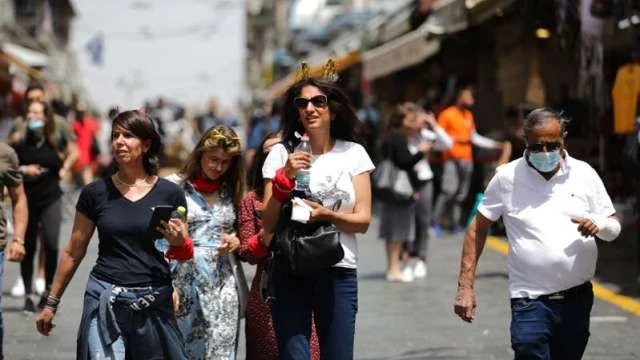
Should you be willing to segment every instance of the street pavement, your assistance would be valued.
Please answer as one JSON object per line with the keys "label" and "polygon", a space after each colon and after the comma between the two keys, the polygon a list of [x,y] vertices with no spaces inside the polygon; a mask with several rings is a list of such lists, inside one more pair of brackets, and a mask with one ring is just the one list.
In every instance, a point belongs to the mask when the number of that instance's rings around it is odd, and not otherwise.
{"label": "street pavement", "polygon": [[[386,282],[384,278],[385,256],[383,242],[377,239],[378,224],[375,218],[369,232],[359,238],[359,305],[357,322],[355,358],[365,360],[391,359],[402,360],[425,359],[473,359],[484,360],[513,358],[509,338],[510,315],[507,288],[506,258],[486,247],[480,263],[476,285],[478,295],[478,314],[474,324],[465,324],[454,315],[452,305],[455,292],[461,245],[461,239],[450,236],[431,241],[429,245],[429,272],[427,278],[410,284]],[[49,337],[40,336],[35,329],[35,318],[22,313],[23,300],[9,297],[8,293],[20,271],[16,263],[6,263],[3,284],[2,309],[4,316],[4,350],[6,359],[75,359],[76,334],[82,309],[82,295],[89,272],[97,256],[97,237],[94,236],[86,256],[64,295],[55,322],[57,326]],[[617,360],[640,359],[640,317],[597,299],[592,314],[591,337],[584,359],[613,359]],[[62,228],[61,245],[68,241],[72,222],[66,218]],[[241,334],[238,359],[244,359],[244,338]],[[250,281],[252,268],[245,266]]]}

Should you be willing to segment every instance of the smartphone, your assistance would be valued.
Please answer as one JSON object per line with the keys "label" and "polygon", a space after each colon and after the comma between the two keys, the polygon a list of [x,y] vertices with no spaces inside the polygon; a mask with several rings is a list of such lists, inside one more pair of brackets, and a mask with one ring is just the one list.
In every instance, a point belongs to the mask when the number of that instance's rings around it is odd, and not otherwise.
{"label": "smartphone", "polygon": [[152,208],[153,213],[149,224],[148,229],[149,233],[153,235],[154,238],[161,238],[164,236],[155,229],[160,226],[160,223],[163,219],[166,223],[170,219],[174,210],[174,206],[166,205],[159,205]]}

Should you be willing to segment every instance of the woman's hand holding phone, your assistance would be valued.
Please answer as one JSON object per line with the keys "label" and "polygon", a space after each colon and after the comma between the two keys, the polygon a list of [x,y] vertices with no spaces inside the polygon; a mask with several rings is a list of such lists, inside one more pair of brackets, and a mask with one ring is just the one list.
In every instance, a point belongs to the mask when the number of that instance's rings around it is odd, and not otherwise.
{"label": "woman's hand holding phone", "polygon": [[171,246],[180,247],[184,242],[185,238],[189,237],[188,228],[185,217],[186,216],[182,215],[177,217],[173,217],[167,220],[161,220],[159,225],[156,229],[170,244]]}

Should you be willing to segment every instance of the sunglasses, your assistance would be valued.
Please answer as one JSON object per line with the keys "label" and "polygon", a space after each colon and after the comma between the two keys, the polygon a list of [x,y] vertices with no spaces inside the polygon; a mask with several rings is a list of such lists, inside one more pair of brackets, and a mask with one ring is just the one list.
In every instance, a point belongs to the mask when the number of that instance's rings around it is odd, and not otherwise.
{"label": "sunglasses", "polygon": [[308,104],[310,103],[316,108],[325,108],[328,103],[328,98],[324,95],[317,95],[309,99],[304,98],[300,97],[294,99],[294,104],[297,108],[302,110],[307,108]]}
{"label": "sunglasses", "polygon": [[555,141],[557,142],[543,142],[532,144],[527,145],[527,150],[533,153],[537,153],[542,152],[546,150],[548,152],[552,152],[560,149],[563,143]]}

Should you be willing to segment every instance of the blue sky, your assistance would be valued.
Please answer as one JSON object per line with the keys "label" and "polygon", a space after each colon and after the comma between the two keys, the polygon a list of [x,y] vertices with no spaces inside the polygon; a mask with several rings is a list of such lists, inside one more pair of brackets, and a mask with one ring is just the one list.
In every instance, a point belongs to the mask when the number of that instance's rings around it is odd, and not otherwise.
{"label": "blue sky", "polygon": [[[71,43],[78,59],[80,69],[92,101],[104,110],[111,105],[118,104],[126,108],[137,107],[146,99],[156,99],[158,95],[184,102],[188,105],[193,103],[204,104],[207,99],[214,95],[224,105],[233,106],[244,91],[243,69],[245,52],[244,19],[244,0],[75,0],[74,5],[78,15],[74,23]],[[101,32],[105,37],[102,65],[93,64],[86,48],[88,42]]]}

